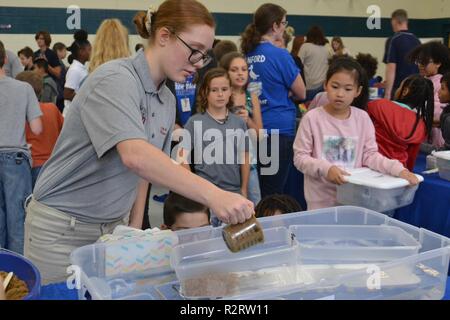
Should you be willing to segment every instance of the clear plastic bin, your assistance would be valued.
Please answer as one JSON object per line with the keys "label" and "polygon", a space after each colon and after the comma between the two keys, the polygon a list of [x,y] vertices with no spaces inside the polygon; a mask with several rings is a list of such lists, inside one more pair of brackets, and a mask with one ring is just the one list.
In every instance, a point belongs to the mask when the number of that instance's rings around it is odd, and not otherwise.
{"label": "clear plastic bin", "polygon": [[302,261],[299,253],[299,263],[297,267],[297,283],[276,290],[267,290],[263,289],[256,293],[233,297],[233,299],[258,300],[278,299],[297,300],[323,299],[332,300],[375,300],[379,299],[400,300],[438,300],[444,297],[449,268],[450,250],[450,239],[424,229],[418,228],[366,209],[351,207],[337,207],[309,212],[264,218],[261,224],[265,226],[278,225],[282,223],[296,223],[314,226],[324,223],[338,226],[353,225],[374,225],[395,226],[406,232],[419,242],[420,248],[418,253],[405,257],[381,263],[359,263],[355,261],[348,261],[343,263],[340,259],[326,258],[319,260]]}
{"label": "clear plastic bin", "polygon": [[[227,298],[238,299],[432,299],[440,299],[444,296],[450,257],[450,239],[426,230],[399,221],[365,208],[346,206],[337,207],[263,218],[259,219],[265,231],[266,242],[236,254],[229,252],[221,237],[221,228],[200,228],[175,233],[181,234],[177,254],[171,257],[178,265],[181,277],[176,275],[172,268],[147,270],[149,272],[125,273],[110,277],[105,274],[105,251],[112,244],[98,243],[76,249],[71,256],[71,262],[79,267],[80,282],[79,299],[186,299],[181,293],[180,281],[185,276],[198,275],[197,270],[205,271],[215,265],[214,270],[229,272],[256,271],[262,269],[269,271],[277,270],[276,274],[280,274],[279,266],[284,268],[281,280],[267,272],[269,282],[262,286],[251,278],[242,290]],[[369,226],[396,227],[407,233],[420,244],[419,252],[400,259],[396,258],[388,262],[346,261],[333,257],[327,257],[323,259],[302,259],[300,246],[292,242],[289,227],[295,225],[325,227],[323,226]],[[371,281],[375,267],[379,268],[381,276],[379,289],[368,288],[367,283]],[[193,250],[200,245],[210,253],[211,258],[206,254]],[[153,245],[150,243],[138,243],[146,248]],[[196,243],[195,239],[199,237],[205,240]],[[258,284],[257,289],[248,286]],[[183,252],[187,259],[182,260]]]}
{"label": "clear plastic bin", "polygon": [[[130,299],[134,300],[147,299],[160,299],[160,295],[155,291],[154,286],[160,284],[176,280],[176,276],[170,266],[170,260],[167,261],[167,266],[159,268],[149,268],[144,271],[134,272],[123,272],[119,274],[109,275],[107,265],[109,260],[107,258],[109,252],[116,249],[122,244],[131,244],[142,247],[144,251],[154,246],[153,242],[146,240],[132,241],[134,240],[126,240],[126,241],[106,243],[97,243],[79,248],[75,249],[71,254],[70,259],[75,271],[75,278],[74,285],[79,285],[78,294],[80,300],[113,300]],[[140,259],[139,254],[135,258]]]}
{"label": "clear plastic bin", "polygon": [[218,228],[214,228],[211,226],[207,226],[199,228],[188,229],[176,231],[177,237],[178,235],[179,244],[181,244],[199,241],[222,237],[222,230],[223,226]]}
{"label": "clear plastic bin", "polygon": [[400,228],[392,226],[374,226],[320,225],[292,225],[289,230],[295,235],[295,238],[299,244],[299,258],[301,263],[314,262],[324,263],[326,261],[330,261],[346,263],[354,261],[360,264],[371,262],[380,262],[389,261],[419,253],[420,244],[412,236]]}
{"label": "clear plastic bin", "polygon": [[[385,175],[367,168],[362,168],[348,171],[352,175],[347,177],[348,183],[337,187],[337,203],[345,205],[352,205],[367,208],[379,212],[385,212],[409,205],[413,202],[415,193],[419,186],[410,187],[408,181],[403,179]],[[419,179],[419,181],[423,181],[423,177],[416,175]]]}
{"label": "clear plastic bin", "polygon": [[237,253],[232,253],[226,246],[222,238],[218,238],[179,245],[174,248],[171,258],[171,265],[175,271],[181,287],[181,294],[185,297],[200,299],[207,298],[217,298],[237,296],[265,288],[279,288],[295,282],[296,275],[295,270],[297,247],[291,238],[291,233],[285,228],[275,228],[265,230],[265,240],[263,244],[259,244]]}
{"label": "clear plastic bin", "polygon": [[433,154],[437,159],[437,166],[439,170],[439,175],[442,179],[450,181],[450,151],[443,151],[439,152],[434,152]]}

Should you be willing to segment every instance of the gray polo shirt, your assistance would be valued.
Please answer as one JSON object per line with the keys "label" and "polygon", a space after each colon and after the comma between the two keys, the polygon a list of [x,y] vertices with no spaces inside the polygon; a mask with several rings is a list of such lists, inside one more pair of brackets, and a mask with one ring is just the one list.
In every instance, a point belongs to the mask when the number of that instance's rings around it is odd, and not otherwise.
{"label": "gray polo shirt", "polygon": [[248,150],[248,140],[245,134],[247,127],[243,119],[236,115],[229,113],[227,120],[221,125],[207,113],[197,113],[189,119],[185,126],[185,128],[189,133],[191,139],[182,138],[181,147],[187,150],[194,150],[191,154],[191,161],[194,165],[195,173],[219,187],[225,190],[233,192],[240,193],[241,185],[241,168],[242,160],[238,160],[239,155]]}
{"label": "gray polo shirt", "polygon": [[26,142],[25,133],[25,124],[41,116],[42,114],[36,95],[30,84],[7,77],[0,77],[0,152],[24,152],[31,161],[31,155]]}
{"label": "gray polo shirt", "polygon": [[7,76],[13,78],[15,78],[20,72],[24,71],[24,69],[20,62],[19,58],[12,51],[8,50],[6,50],[6,54],[8,58],[8,62],[4,65],[4,69]]}
{"label": "gray polo shirt", "polygon": [[171,134],[175,120],[175,97],[164,84],[158,90],[151,79],[149,67],[142,51],[134,57],[112,61],[103,65],[87,78],[84,84],[73,100],[61,133],[51,157],[44,166],[34,189],[34,198],[46,205],[62,211],[83,221],[91,223],[108,223],[124,218],[129,212],[135,199],[139,177],[124,166],[115,147],[119,142],[132,139],[143,139],[169,154],[171,142]]}

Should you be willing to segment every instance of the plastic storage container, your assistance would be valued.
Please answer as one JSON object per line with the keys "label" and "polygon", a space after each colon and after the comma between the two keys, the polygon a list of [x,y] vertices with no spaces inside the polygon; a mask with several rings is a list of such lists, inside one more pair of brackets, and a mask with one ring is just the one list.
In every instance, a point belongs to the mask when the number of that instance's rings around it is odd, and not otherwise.
{"label": "plastic storage container", "polygon": [[300,262],[305,263],[309,260],[309,263],[322,263],[326,261],[342,261],[342,263],[348,263],[353,261],[359,264],[368,263],[389,261],[419,253],[420,243],[409,234],[400,228],[392,226],[374,226],[320,225],[292,225],[289,230],[294,234],[299,246],[299,256]]}
{"label": "plastic storage container", "polygon": [[29,290],[29,294],[22,299],[24,300],[38,300],[40,295],[41,281],[40,274],[37,268],[27,259],[23,256],[13,252],[0,248],[0,271],[8,272],[13,272],[18,278],[22,280],[26,283]]}
{"label": "plastic storage container", "polygon": [[435,156],[431,155],[427,155],[426,160],[426,170],[432,170],[437,168],[437,158]]}
{"label": "plastic storage container", "polygon": [[[271,276],[267,278],[273,285],[258,285],[257,289],[245,285],[239,292],[227,297],[231,299],[425,299],[440,299],[444,296],[450,257],[450,239],[423,229],[418,228],[365,208],[346,206],[262,218],[258,219],[265,231],[266,242],[236,254],[231,253],[226,247],[221,237],[221,228],[214,228],[207,227],[175,232],[181,244],[174,250],[171,258],[180,273],[178,277],[171,268],[143,272],[128,272],[111,277],[105,276],[105,251],[112,244],[98,243],[75,250],[71,257],[72,263],[79,265],[80,279],[79,299],[186,299],[182,290],[180,281],[214,266],[225,272],[247,272],[248,275],[260,269],[277,270],[281,266],[288,270],[289,277],[278,278]],[[304,259],[300,245],[295,245],[297,237],[292,240],[288,227],[297,226],[328,228],[369,227],[377,226],[390,231],[383,234],[394,234],[395,243],[403,245],[402,250],[406,250],[411,239],[411,248],[413,239],[419,244],[419,252],[403,258],[393,258],[387,262],[367,261],[367,259],[343,260],[338,256],[328,256],[321,258],[313,252],[312,259]],[[372,243],[363,250],[364,243],[360,242],[360,254],[367,256],[374,247]],[[248,284],[255,284],[254,278],[249,278]],[[147,249],[151,244],[139,243]],[[380,275],[377,287],[377,270]],[[396,251],[395,246],[391,246],[392,251]],[[205,250],[211,253],[202,254]],[[325,249],[319,246],[318,250]]]}
{"label": "plastic storage container", "polygon": [[437,166],[439,170],[439,176],[443,179],[450,181],[450,151],[442,151],[438,152],[433,152],[433,154],[437,159]]}
{"label": "plastic storage container", "polygon": [[[413,202],[414,196],[418,186],[410,187],[408,181],[403,179],[382,174],[367,168],[358,168],[360,169],[347,170],[352,176],[346,176],[348,183],[337,187],[337,202],[344,205],[351,205],[363,207],[379,212],[385,212],[409,205]],[[424,177],[416,175],[421,183]]]}
{"label": "plastic storage container", "polygon": [[275,228],[265,230],[265,242],[233,254],[226,246],[222,238],[218,238],[180,245],[175,247],[171,257],[171,264],[175,271],[181,287],[181,293],[184,297],[201,299],[202,298],[217,298],[237,296],[265,288],[279,288],[295,282],[295,270],[297,247],[292,241],[290,232],[285,228]]}
{"label": "plastic storage container", "polygon": [[232,299],[286,299],[293,300],[316,299],[343,299],[362,300],[371,299],[438,300],[442,298],[445,293],[449,267],[450,251],[450,239],[427,230],[418,228],[367,209],[355,207],[345,206],[264,218],[260,221],[263,228],[269,228],[275,225],[292,225],[296,224],[329,228],[332,224],[337,227],[356,226],[393,226],[402,230],[415,239],[420,245],[419,253],[382,263],[371,262],[361,263],[357,261],[343,261],[337,257],[325,257],[321,260],[303,259],[300,252],[297,268],[297,283],[277,290],[261,290],[256,293],[239,296]]}
{"label": "plastic storage container", "polygon": [[[139,300],[144,299],[149,300],[160,299],[160,296],[153,287],[157,285],[176,280],[176,276],[170,267],[170,254],[159,257],[152,255],[151,251],[155,249],[156,242],[148,240],[136,240],[131,239],[123,241],[115,242],[97,243],[79,248],[75,249],[72,253],[70,258],[75,272],[75,280],[73,285],[77,286],[79,299],[96,300],[132,299]],[[122,250],[128,252],[122,256],[126,261],[119,261],[114,257],[118,250]],[[156,262],[157,258],[164,259],[159,261],[150,267],[145,260],[149,259]],[[116,267],[120,267],[120,271],[116,271]],[[142,269],[138,266],[142,263]],[[134,251],[131,247],[137,248]]]}

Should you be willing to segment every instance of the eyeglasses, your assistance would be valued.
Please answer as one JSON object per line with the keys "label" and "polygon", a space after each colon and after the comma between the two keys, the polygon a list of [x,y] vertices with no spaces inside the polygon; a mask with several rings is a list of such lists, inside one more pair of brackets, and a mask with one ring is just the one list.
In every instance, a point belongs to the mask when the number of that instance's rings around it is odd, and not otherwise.
{"label": "eyeglasses", "polygon": [[280,24],[282,24],[286,27],[287,27],[289,22],[287,20],[285,21],[281,21]]}
{"label": "eyeglasses", "polygon": [[433,63],[435,62],[431,59],[427,61],[415,61],[415,64],[418,66],[423,65],[421,66],[426,66],[431,63]]}
{"label": "eyeglasses", "polygon": [[204,67],[209,64],[212,60],[212,57],[210,53],[205,54],[199,50],[193,48],[177,35],[176,34],[177,39],[179,39],[191,52],[191,53],[188,59],[191,64],[195,64],[202,60],[202,66]]}

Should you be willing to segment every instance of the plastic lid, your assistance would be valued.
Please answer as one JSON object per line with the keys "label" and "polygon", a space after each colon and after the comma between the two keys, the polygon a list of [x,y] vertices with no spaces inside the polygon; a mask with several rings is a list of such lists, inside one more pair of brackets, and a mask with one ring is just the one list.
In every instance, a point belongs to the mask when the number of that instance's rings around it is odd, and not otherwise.
{"label": "plastic lid", "polygon": [[[351,174],[351,176],[345,176],[345,178],[349,183],[371,187],[379,189],[391,189],[408,186],[409,182],[404,179],[383,174],[379,172],[372,170],[368,168],[360,168],[356,169],[346,169],[347,172]],[[421,183],[423,181],[423,177],[416,174],[416,176]]]}
{"label": "plastic lid", "polygon": [[447,160],[450,160],[450,151],[442,151],[438,152],[435,151],[431,153],[436,157]]}

